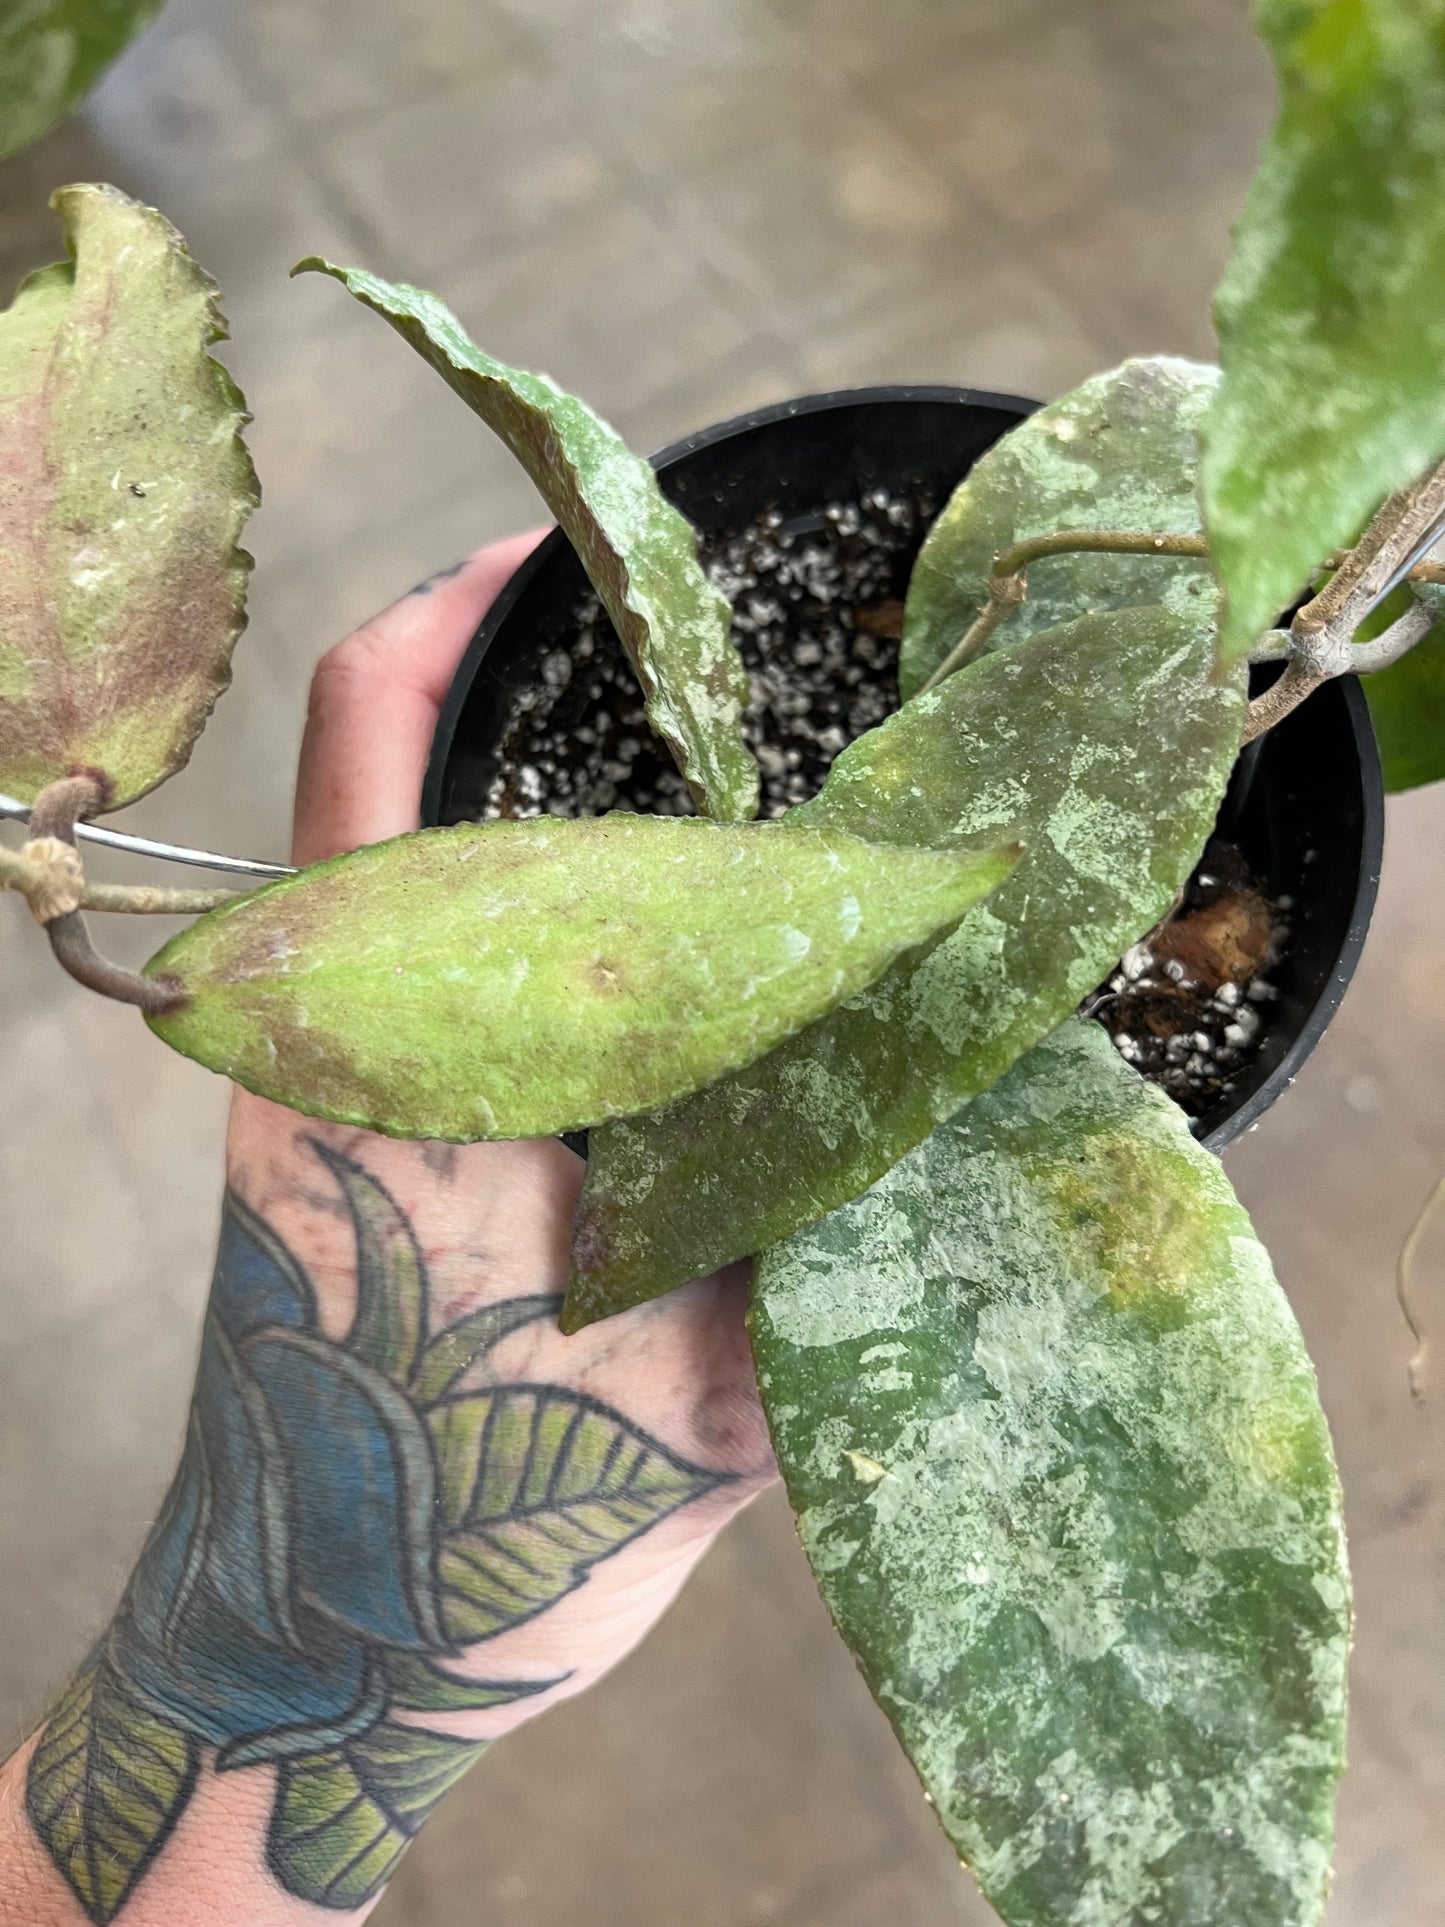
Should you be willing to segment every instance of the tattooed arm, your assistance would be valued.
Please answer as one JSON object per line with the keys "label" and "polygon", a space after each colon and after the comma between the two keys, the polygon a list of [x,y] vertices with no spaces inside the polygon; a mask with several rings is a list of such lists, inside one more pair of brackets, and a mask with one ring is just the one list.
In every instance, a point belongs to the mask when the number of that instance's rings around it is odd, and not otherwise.
{"label": "tattooed arm", "polygon": [[[131,1927],[302,1927],[322,1907],[355,1920],[376,1898],[435,1803],[496,1737],[594,1681],[646,1633],[721,1525],[764,1484],[771,1468],[742,1328],[744,1279],[722,1275],[569,1340],[555,1329],[581,1161],[556,1141],[455,1147],[407,1144],[320,1124],[243,1094],[233,1104],[222,1232],[182,1464],[115,1617],[42,1727],[0,1776],[0,1927],[66,1927],[119,1920]],[[402,601],[326,658],[316,676],[298,791],[297,853],[302,862],[412,825],[435,712],[467,636],[527,543],[487,550]]]}

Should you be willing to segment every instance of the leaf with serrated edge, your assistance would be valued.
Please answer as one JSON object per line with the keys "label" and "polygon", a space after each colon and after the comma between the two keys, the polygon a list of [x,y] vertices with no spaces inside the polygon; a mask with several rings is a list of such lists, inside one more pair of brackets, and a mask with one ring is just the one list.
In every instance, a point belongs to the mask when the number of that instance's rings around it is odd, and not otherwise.
{"label": "leaf with serrated edge", "polygon": [[267,1842],[267,1859],[271,1872],[287,1892],[316,1905],[338,1910],[356,1909],[375,1897],[391,1876],[403,1852],[441,1798],[486,1751],[487,1741],[466,1741],[408,1726],[384,1723],[343,1748],[281,1765]]}
{"label": "leaf with serrated edge", "polygon": [[754,1057],[877,977],[899,954],[956,921],[1011,870],[1017,850],[942,853],[879,848],[834,831],[620,815],[598,820],[536,819],[418,832],[323,863],[199,919],[153,959],[148,971],[178,978],[185,1002],[150,1022],[169,1044],[251,1089],[300,1111],[405,1136],[459,1139],[541,1137],[667,1101]]}
{"label": "leaf with serrated edge", "polygon": [[[1169,356],[1133,360],[1091,379],[1013,428],[980,457],[933,524],[910,577],[898,672],[903,697],[914,695],[963,636],[985,600],[994,553],[1028,537],[1072,529],[1198,534],[1201,526],[1196,497],[1199,422],[1218,382],[1218,370]],[[996,627],[989,646],[1000,646],[1094,611],[1160,603],[1186,612],[1201,597],[1212,606],[1217,593],[1207,561],[1079,553],[1038,559],[1027,567],[1027,598]]]}
{"label": "leaf with serrated edge", "polygon": [[127,804],[181,768],[229,676],[231,651],[242,627],[249,558],[236,544],[259,491],[240,431],[247,420],[241,393],[207,349],[226,334],[215,286],[190,258],[180,235],[160,215],[106,186],[63,187],[52,197],[74,259],[31,275],[0,319],[0,763],[0,787],[28,801],[58,778],[82,769],[101,776],[106,810]]}
{"label": "leaf with serrated edge", "polygon": [[1214,680],[1212,625],[1203,607],[1192,617],[1163,609],[1125,610],[1083,619],[987,655],[852,744],[836,761],[821,794],[789,817],[906,845],[1016,834],[1026,853],[1007,883],[925,956],[905,958],[871,988],[752,1067],[658,1113],[596,1130],[577,1218],[564,1329],[574,1329],[753,1253],[848,1201],[1062,1020],[1170,905],[1205,844],[1236,753],[1244,705],[1238,676]]}
{"label": "leaf with serrated edge", "polygon": [[1202,493],[1210,544],[1227,596],[1221,644],[1225,659],[1240,658],[1289,605],[1332,549],[1348,544],[1385,496],[1412,481],[1445,450],[1445,303],[1445,152],[1438,135],[1445,112],[1445,10],[1437,0],[1378,0],[1346,7],[1329,0],[1262,0],[1255,18],[1275,60],[1282,95],[1279,119],[1263,150],[1214,307],[1224,379],[1203,429]]}
{"label": "leaf with serrated edge", "polygon": [[0,11],[0,160],[20,151],[78,105],[111,63],[160,10],[160,0],[9,0]]}
{"label": "leaf with serrated edge", "polygon": [[425,1346],[428,1290],[425,1262],[411,1224],[384,1186],[361,1166],[316,1138],[311,1147],[333,1173],[342,1189],[356,1236],[357,1308],[346,1348],[385,1376],[401,1380],[409,1378]]}
{"label": "leaf with serrated edge", "polygon": [[428,1414],[444,1496],[444,1529],[439,1566],[443,1618],[448,1634],[459,1645],[490,1638],[534,1617],[580,1584],[593,1567],[685,1505],[723,1484],[723,1476],[690,1464],[605,1405],[560,1387],[511,1385],[443,1401]]}
{"label": "leaf with serrated edge", "polygon": [[316,270],[330,275],[392,325],[503,440],[521,462],[569,539],[611,619],[640,681],[649,722],[670,749],[700,811],[719,821],[745,821],[757,813],[759,788],[757,766],[741,735],[741,716],[750,696],[746,670],[731,638],[731,610],[698,564],[695,531],[663,494],[650,463],[633,453],[611,427],[545,375],[510,367],[481,352],[446,305],[423,290],[309,256],[293,272]]}
{"label": "leaf with serrated edge", "polygon": [[104,1661],[93,1654],[57,1705],[39,1736],[27,1772],[25,1809],[63,1880],[95,1927],[108,1927],[159,1854],[192,1794],[198,1768],[199,1748],[187,1735],[136,1703]]}
{"label": "leaf with serrated edge", "polygon": [[1349,1607],[1338,1483],[1312,1371],[1290,1309],[1218,1161],[1192,1141],[1184,1115],[1120,1061],[1101,1028],[1072,1022],[852,1204],[763,1257],[750,1321],[763,1398],[803,1544],[826,1602],[915,1766],[950,1837],[1010,1927],[1088,1927],[1147,1920],[1179,1927],[1308,1927],[1324,1904],[1336,1782],[1342,1766]]}

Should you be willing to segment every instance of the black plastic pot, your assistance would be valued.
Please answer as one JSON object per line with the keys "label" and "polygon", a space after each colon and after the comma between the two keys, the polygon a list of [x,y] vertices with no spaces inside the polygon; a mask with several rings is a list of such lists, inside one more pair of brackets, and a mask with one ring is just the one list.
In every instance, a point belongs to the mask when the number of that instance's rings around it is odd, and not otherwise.
{"label": "black plastic pot", "polygon": [[[1197,1127],[1205,1144],[1217,1151],[1256,1122],[1298,1073],[1332,1019],[1357,963],[1374,905],[1383,839],[1383,792],[1377,751],[1365,701],[1354,678],[1327,684],[1242,760],[1226,810],[1232,836],[1271,894],[1293,899],[1289,953],[1271,974],[1280,991],[1260,1050],[1226,1102]],[[891,387],[806,397],[704,429],[655,458],[665,492],[708,535],[734,533],[770,506],[790,517],[817,515],[830,501],[852,499],[871,487],[924,488],[941,503],[982,452],[1037,405],[1021,399],[947,387]],[[477,816],[496,767],[497,748],[520,691],[536,685],[540,658],[568,640],[588,585],[566,538],[555,531],[514,575],[475,635],[456,676],[436,733],[424,797],[425,822],[451,823]]]}

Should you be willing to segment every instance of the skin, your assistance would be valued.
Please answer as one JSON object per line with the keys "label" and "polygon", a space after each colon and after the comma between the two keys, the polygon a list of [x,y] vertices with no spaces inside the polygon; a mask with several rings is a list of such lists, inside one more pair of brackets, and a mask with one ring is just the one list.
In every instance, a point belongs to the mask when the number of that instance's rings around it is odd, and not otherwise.
{"label": "skin", "polygon": [[[510,1333],[487,1361],[495,1381],[546,1384],[602,1402],[675,1455],[720,1477],[596,1566],[554,1605],[447,1664],[486,1678],[566,1680],[511,1705],[428,1718],[424,1724],[466,1739],[494,1739],[592,1684],[639,1643],[722,1527],[775,1476],[745,1337],[746,1267],[736,1265],[618,1319],[565,1339],[547,1317]],[[582,1162],[556,1140],[452,1146],[399,1142],[307,1119],[240,1091],[234,1097],[226,1151],[229,1186],[283,1241],[313,1283],[320,1334],[339,1343],[356,1307],[357,1249],[352,1226],[313,1146],[326,1146],[379,1180],[410,1224],[426,1267],[435,1327],[502,1299],[562,1290]],[[485,548],[430,580],[331,650],[316,667],[298,778],[293,857],[302,865],[415,827],[425,761],[440,704],[468,639],[494,596],[538,538],[529,534]],[[193,1794],[161,1851],[114,1917],[128,1927],[302,1927],[322,1916],[284,1891],[263,1857],[277,1770],[268,1765],[217,1774],[206,1750]],[[0,1927],[82,1927],[88,1917],[59,1875],[26,1814],[25,1777],[33,1736],[0,1772]],[[318,1452],[344,1445],[321,1432]],[[369,1906],[330,1916],[359,1921]]]}

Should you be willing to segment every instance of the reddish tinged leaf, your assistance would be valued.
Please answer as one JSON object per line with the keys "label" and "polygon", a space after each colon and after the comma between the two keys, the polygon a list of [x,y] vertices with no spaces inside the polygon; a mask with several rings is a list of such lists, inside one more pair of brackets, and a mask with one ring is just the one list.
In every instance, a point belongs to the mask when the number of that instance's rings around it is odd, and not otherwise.
{"label": "reddish tinged leaf", "polygon": [[[879,848],[848,834],[772,824],[734,825],[617,813],[606,818],[469,824],[406,835],[315,866],[203,917],[162,950],[148,969],[178,978],[182,1001],[153,1022],[174,1048],[291,1108],[407,1137],[464,1139],[544,1136],[664,1103],[755,1057],[876,979],[903,953],[951,927],[1012,871],[1016,845],[978,853]],[[397,1319],[362,1320],[375,1346],[402,1337]],[[415,1290],[414,1254],[400,1254]]]}
{"label": "reddish tinged leaf", "polygon": [[0,787],[28,800],[56,779],[83,768],[103,778],[106,809],[128,804],[182,767],[211,708],[229,681],[231,651],[243,625],[248,556],[235,545],[259,491],[240,432],[247,418],[239,390],[206,350],[226,333],[213,282],[192,261],[179,234],[163,217],[108,186],[78,185],[59,189],[52,201],[62,220],[71,259],[31,274],[0,321]]}

